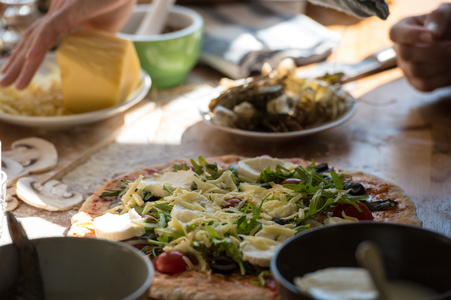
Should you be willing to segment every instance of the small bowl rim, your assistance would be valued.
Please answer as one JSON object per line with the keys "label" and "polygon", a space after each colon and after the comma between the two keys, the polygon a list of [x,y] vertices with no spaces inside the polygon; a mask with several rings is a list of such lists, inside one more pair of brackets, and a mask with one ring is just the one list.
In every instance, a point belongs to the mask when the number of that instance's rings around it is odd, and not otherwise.
{"label": "small bowl rim", "polygon": [[[348,223],[328,225],[313,228],[306,231],[300,233],[292,237],[287,240],[281,245],[277,249],[272,258],[270,264],[270,269],[276,281],[285,288],[291,292],[295,294],[301,293],[295,285],[295,284],[285,278],[280,272],[276,262],[277,258],[286,246],[294,242],[298,238],[302,236],[310,234],[314,234],[316,231],[338,226],[345,227],[350,227],[362,225],[373,226],[381,226],[394,227],[403,228],[407,230],[411,230],[422,231],[435,237],[446,240],[451,242],[451,239],[443,234],[432,230],[407,224],[388,222],[361,221],[357,223]],[[440,300],[442,295],[447,294],[447,292],[435,296]]]}
{"label": "small bowl rim", "polygon": [[[181,6],[175,5],[171,7],[170,13],[171,12],[187,15],[193,20],[192,24],[180,30],[172,32],[155,35],[139,35],[124,33],[119,31],[117,34],[118,37],[130,40],[134,42],[149,42],[162,41],[174,39],[186,36],[195,32],[199,30],[203,27],[203,19],[200,14],[193,10],[189,8]],[[141,5],[136,5],[133,11],[133,14],[139,12],[145,12],[149,10],[152,4],[139,4]]]}
{"label": "small bowl rim", "polygon": [[[45,237],[30,239],[33,244],[37,246],[40,242],[47,243],[52,243],[52,241],[60,241],[69,239],[74,241],[77,240],[81,243],[95,243],[117,247],[118,249],[123,248],[127,249],[136,255],[142,258],[146,266],[149,273],[145,281],[136,289],[131,293],[121,300],[132,300],[137,299],[143,295],[146,294],[152,283],[155,276],[155,270],[153,265],[148,257],[136,248],[126,243],[120,242],[115,242],[107,240],[102,239],[90,238],[74,237],[68,236],[54,236],[52,237]],[[13,247],[15,246],[11,243],[0,246],[3,247]]]}

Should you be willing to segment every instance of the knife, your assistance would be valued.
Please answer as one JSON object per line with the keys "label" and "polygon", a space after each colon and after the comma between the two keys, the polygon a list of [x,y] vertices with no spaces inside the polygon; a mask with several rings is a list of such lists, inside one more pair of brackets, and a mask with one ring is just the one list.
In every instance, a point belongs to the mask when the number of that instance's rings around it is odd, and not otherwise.
{"label": "knife", "polygon": [[359,79],[396,67],[396,53],[392,47],[388,47],[377,51],[355,64],[348,64],[331,61],[325,61],[304,69],[299,70],[298,74],[301,78],[312,77],[319,77],[324,75],[327,73],[331,74],[343,72],[344,74],[340,81],[341,84],[347,83]]}

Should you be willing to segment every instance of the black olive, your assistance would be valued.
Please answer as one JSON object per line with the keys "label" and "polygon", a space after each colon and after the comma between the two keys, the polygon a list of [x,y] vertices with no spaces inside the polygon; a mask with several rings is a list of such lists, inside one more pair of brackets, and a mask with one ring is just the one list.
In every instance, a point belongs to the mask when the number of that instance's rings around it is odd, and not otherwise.
{"label": "black olive", "polygon": [[276,218],[278,217],[274,218],[273,217],[272,221],[280,225],[284,225],[288,223],[284,220],[280,218]]}
{"label": "black olive", "polygon": [[322,163],[314,166],[315,170],[316,173],[320,173],[325,172],[329,170],[329,167],[327,163]]}
{"label": "black olive", "polygon": [[366,191],[363,185],[357,182],[352,182],[350,183],[349,183],[344,186],[344,190],[350,190],[349,194],[356,196],[358,195],[362,195],[366,194]]}
{"label": "black olive", "polygon": [[227,256],[217,256],[209,259],[209,265],[211,269],[215,272],[220,273],[228,273],[232,272],[237,269],[238,269],[238,264],[231,258]]}
{"label": "black olive", "polygon": [[390,199],[385,199],[387,200],[376,201],[364,202],[364,203],[372,212],[376,211],[380,211],[387,210],[391,209],[397,206],[399,204],[395,201]]}

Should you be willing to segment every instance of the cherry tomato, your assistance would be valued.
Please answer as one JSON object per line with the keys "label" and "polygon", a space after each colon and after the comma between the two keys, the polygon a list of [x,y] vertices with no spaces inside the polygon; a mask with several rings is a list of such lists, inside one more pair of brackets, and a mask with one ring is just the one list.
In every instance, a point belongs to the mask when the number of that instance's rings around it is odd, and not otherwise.
{"label": "cherry tomato", "polygon": [[155,269],[159,272],[171,275],[185,271],[187,266],[186,262],[183,258],[185,255],[179,251],[173,250],[171,251],[163,252],[158,256],[154,262]]}
{"label": "cherry tomato", "polygon": [[268,288],[273,291],[277,291],[277,284],[274,278],[272,277],[268,277],[266,278],[265,279],[265,287]]}
{"label": "cherry tomato", "polygon": [[288,184],[296,184],[296,185],[302,182],[302,180],[297,178],[289,178],[285,179],[280,183],[281,185]]}
{"label": "cherry tomato", "polygon": [[359,220],[373,220],[374,218],[371,212],[366,205],[359,201],[355,202],[360,208],[362,212],[360,212],[351,204],[345,204],[341,203],[337,205],[336,206],[333,211],[333,216],[335,217],[344,218],[343,215],[343,211],[346,216],[356,218]]}
{"label": "cherry tomato", "polygon": [[243,201],[242,199],[236,197],[232,197],[232,198],[225,199],[226,203],[227,202],[229,203],[223,207],[225,208],[234,207],[239,204],[239,203]]}

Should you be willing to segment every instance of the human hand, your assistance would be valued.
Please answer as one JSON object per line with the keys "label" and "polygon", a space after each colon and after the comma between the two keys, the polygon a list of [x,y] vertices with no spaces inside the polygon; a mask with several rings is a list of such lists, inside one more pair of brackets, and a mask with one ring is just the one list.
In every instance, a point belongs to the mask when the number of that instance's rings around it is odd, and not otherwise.
{"label": "human hand", "polygon": [[451,3],[444,3],[429,14],[424,15],[407,17],[393,26],[390,31],[390,39],[395,43],[394,48],[397,54],[397,59],[398,65],[403,71],[407,79],[412,86],[418,90],[423,91],[431,91],[443,87],[451,85]]}
{"label": "human hand", "polygon": [[75,29],[90,29],[101,30],[113,33],[119,31],[130,15],[137,0],[53,0],[47,14],[37,21],[24,33],[23,37],[13,50],[6,63],[1,70],[3,76],[0,82],[0,86],[4,87],[13,84],[19,89],[24,89],[30,82],[33,76],[43,60],[48,50],[52,48],[62,36]]}

